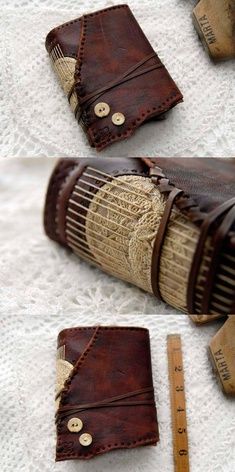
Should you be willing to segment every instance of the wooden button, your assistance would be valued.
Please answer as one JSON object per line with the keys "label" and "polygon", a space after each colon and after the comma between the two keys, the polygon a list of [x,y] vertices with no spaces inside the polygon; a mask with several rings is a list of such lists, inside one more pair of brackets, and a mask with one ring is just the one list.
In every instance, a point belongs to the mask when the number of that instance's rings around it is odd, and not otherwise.
{"label": "wooden button", "polygon": [[125,117],[122,113],[118,112],[119,113],[115,113],[112,117],[112,121],[114,125],[119,126],[123,125],[125,121]]}
{"label": "wooden button", "polygon": [[79,441],[82,446],[86,447],[91,445],[93,440],[92,436],[89,433],[85,433],[83,434],[79,437]]}
{"label": "wooden button", "polygon": [[69,420],[67,424],[68,430],[73,433],[77,433],[81,431],[83,427],[83,422],[78,418],[73,418]]}
{"label": "wooden button", "polygon": [[102,118],[108,116],[110,112],[110,108],[108,104],[104,102],[102,102],[95,105],[94,110],[96,116],[100,118]]}

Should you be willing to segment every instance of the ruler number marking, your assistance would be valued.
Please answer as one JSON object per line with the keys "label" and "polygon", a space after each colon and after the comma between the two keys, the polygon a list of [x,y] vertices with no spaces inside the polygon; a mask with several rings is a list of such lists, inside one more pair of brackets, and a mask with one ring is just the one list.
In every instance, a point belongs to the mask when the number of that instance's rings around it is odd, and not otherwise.
{"label": "ruler number marking", "polygon": [[171,400],[172,422],[173,435],[174,457],[174,462],[175,472],[189,472],[190,469],[189,460],[188,439],[185,392],[184,377],[183,357],[181,341],[181,337],[177,335],[168,336],[168,354],[169,372],[170,386]]}
{"label": "ruler number marking", "polygon": [[178,428],[178,433],[181,434],[186,434],[186,428]]}
{"label": "ruler number marking", "polygon": [[182,372],[183,368],[182,370],[182,366],[176,366],[175,368],[175,372]]}
{"label": "ruler number marking", "polygon": [[186,450],[180,450],[179,453],[180,456],[187,456],[188,455],[188,451]]}

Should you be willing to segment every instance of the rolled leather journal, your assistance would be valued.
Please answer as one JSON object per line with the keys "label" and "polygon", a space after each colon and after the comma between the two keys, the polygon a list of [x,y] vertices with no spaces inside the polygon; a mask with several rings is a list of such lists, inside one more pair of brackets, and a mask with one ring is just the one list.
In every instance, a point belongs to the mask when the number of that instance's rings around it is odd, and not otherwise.
{"label": "rolled leather journal", "polygon": [[166,112],[182,100],[182,94],[148,41],[131,11],[127,5],[118,5],[94,13],[88,14],[53,29],[46,38],[46,47],[65,93],[76,118],[87,135],[90,145],[100,151],[116,141],[130,137],[138,127],[148,120],[160,118]]}
{"label": "rolled leather journal", "polygon": [[135,285],[182,311],[192,314],[220,316],[235,313],[235,190],[234,185],[235,159],[195,159],[98,159],[63,159],[59,161],[50,179],[46,200],[44,222],[47,235],[72,251],[80,257],[110,274]]}
{"label": "rolled leather journal", "polygon": [[235,314],[233,314],[228,317],[228,319],[210,342],[209,351],[214,370],[224,393],[227,395],[235,396]]}
{"label": "rolled leather journal", "polygon": [[190,317],[195,323],[199,325],[201,324],[205,324],[213,321],[219,318],[222,318],[226,316],[227,315],[219,314],[201,314],[195,315],[197,314],[191,314]]}
{"label": "rolled leather journal", "polygon": [[115,449],[129,449],[141,446],[156,445],[159,440],[158,427],[153,385],[149,333],[147,329],[130,327],[105,327],[100,326],[65,329],[58,335],[57,366],[56,411],[57,442],[56,451],[56,460],[60,461],[72,459],[89,459]]}
{"label": "rolled leather journal", "polygon": [[[213,369],[216,375],[224,393],[227,395],[235,396],[235,314],[231,314],[230,316],[224,317],[225,322],[223,325],[212,339],[209,345],[209,356],[213,365]],[[224,315],[189,315],[197,324],[209,323]]]}
{"label": "rolled leather journal", "polygon": [[200,38],[205,48],[208,52],[211,58],[215,61],[227,60],[235,57],[235,4],[234,0],[199,0],[193,11],[193,21]]}

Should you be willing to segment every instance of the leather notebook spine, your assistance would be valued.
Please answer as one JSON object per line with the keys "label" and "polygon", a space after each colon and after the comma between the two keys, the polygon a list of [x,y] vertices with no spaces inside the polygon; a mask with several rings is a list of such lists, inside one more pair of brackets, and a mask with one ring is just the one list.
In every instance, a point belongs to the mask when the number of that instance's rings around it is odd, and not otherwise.
{"label": "leather notebook spine", "polygon": [[[156,164],[151,170],[144,160],[136,159],[118,159],[107,162],[95,159],[79,160],[73,159],[65,166],[63,159],[59,164],[49,185],[45,209],[45,226],[47,234],[53,239],[68,247],[79,256],[110,274],[136,285],[175,307],[191,314],[200,314],[225,315],[233,312],[235,295],[234,284],[235,239],[233,230],[234,220],[234,199],[227,200],[213,211],[208,213],[202,212],[195,199],[173,184]],[[53,193],[52,188],[58,191]]]}

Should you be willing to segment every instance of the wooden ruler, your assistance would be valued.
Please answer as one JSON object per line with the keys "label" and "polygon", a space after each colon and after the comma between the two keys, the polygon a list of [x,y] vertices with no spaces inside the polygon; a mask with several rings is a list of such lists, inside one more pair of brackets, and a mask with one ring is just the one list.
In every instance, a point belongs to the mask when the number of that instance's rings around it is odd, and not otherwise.
{"label": "wooden ruler", "polygon": [[169,335],[167,339],[168,362],[169,370],[170,391],[171,399],[172,429],[173,433],[174,461],[175,472],[189,472],[190,468],[189,463],[188,432],[187,427],[186,402],[184,376],[183,359],[181,338],[180,335]]}

